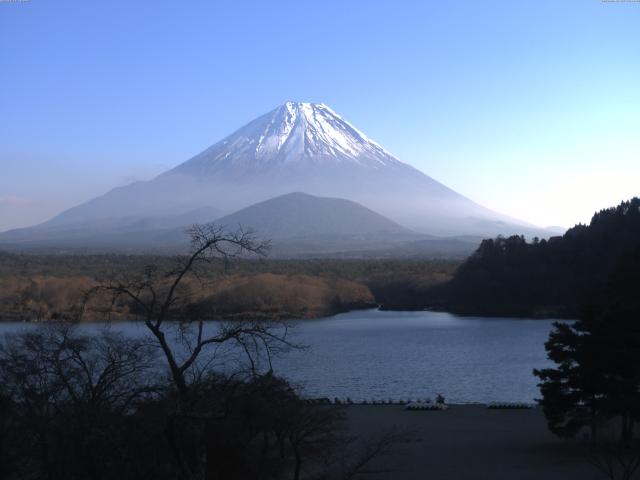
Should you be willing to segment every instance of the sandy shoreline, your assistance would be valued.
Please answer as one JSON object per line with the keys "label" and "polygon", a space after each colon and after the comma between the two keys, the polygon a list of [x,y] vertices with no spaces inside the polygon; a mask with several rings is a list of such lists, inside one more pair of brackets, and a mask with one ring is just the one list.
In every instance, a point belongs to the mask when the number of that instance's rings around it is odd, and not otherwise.
{"label": "sandy shoreline", "polygon": [[577,479],[586,480],[603,478],[599,472],[588,463],[584,444],[577,441],[568,441],[557,438],[548,431],[543,413],[539,408],[524,410],[494,410],[482,405],[453,405],[444,411],[409,411],[399,405],[353,405],[346,408],[350,432],[365,437],[371,437],[391,428],[410,431],[415,440],[395,447],[395,454],[379,460],[373,467],[392,471],[370,476],[377,479],[397,479],[464,480],[468,479],[517,480],[568,480]]}

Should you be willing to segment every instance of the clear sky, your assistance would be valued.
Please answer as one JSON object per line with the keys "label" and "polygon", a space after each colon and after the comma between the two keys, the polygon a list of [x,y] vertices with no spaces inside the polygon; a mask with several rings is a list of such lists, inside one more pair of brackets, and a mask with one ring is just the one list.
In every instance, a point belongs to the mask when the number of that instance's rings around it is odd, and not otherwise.
{"label": "clear sky", "polygon": [[42,221],[64,209],[132,180],[147,179],[185,160],[252,119],[287,100],[324,102],[399,158],[483,205],[537,224],[566,226],[588,221],[593,212],[640,193],[640,3],[592,0],[320,1],[126,1],[0,0],[0,230]]}

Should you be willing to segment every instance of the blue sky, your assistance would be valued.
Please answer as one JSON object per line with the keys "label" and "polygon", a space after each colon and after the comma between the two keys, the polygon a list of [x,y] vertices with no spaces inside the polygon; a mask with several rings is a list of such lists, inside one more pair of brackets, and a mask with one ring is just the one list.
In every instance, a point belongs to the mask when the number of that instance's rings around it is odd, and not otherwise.
{"label": "blue sky", "polygon": [[588,221],[593,211],[640,193],[640,3],[591,0],[481,1],[334,1],[314,2],[178,1],[0,1],[0,230],[32,224],[119,185],[150,177],[189,158],[250,120],[288,100],[324,102],[401,159],[487,207],[542,225],[566,225]]}

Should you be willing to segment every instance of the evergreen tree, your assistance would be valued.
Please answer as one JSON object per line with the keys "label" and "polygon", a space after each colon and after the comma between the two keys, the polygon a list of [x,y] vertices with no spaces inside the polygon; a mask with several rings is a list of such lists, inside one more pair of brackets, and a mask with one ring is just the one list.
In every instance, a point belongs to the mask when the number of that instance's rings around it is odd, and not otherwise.
{"label": "evergreen tree", "polygon": [[561,436],[572,437],[584,427],[590,427],[595,441],[599,424],[619,419],[621,441],[628,444],[633,438],[634,425],[640,418],[640,300],[637,295],[640,284],[640,248],[635,252],[622,258],[613,269],[607,287],[601,296],[596,298],[597,303],[585,310],[581,320],[572,324],[556,323],[545,346],[549,357],[558,367],[533,371],[541,380],[540,388],[543,397],[540,401],[551,430]]}
{"label": "evergreen tree", "polygon": [[584,427],[591,428],[592,439],[597,438],[597,427],[603,416],[603,405],[606,400],[606,395],[603,378],[604,373],[598,360],[597,346],[591,334],[583,323],[577,322],[573,324],[555,323],[549,339],[545,345],[549,358],[556,363],[558,367],[533,371],[542,380],[540,386],[542,397],[540,401],[550,429],[554,433],[563,437],[573,437]]}

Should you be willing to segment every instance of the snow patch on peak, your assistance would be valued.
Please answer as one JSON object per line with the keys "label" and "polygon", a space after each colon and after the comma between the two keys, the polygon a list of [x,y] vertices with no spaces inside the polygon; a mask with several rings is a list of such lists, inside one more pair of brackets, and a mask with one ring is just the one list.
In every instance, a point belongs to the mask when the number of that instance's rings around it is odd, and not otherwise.
{"label": "snow patch on peak", "polygon": [[263,171],[272,167],[279,168],[289,164],[328,165],[333,164],[337,166],[351,164],[371,169],[377,169],[387,166],[407,166],[343,118],[328,106],[321,103],[299,102],[287,101],[279,107],[249,123],[237,131],[177,168],[183,171],[194,168],[202,172],[212,172],[227,168],[240,169],[247,172],[255,168]]}
{"label": "snow patch on peak", "polygon": [[286,155],[286,161],[292,161],[302,156],[314,158],[332,156],[343,160],[349,159],[358,163],[373,163],[384,164],[400,161],[326,105],[321,103],[299,102],[288,101],[272,112],[270,121],[265,127],[255,148],[256,158],[281,154]]}
{"label": "snow patch on peak", "polygon": [[342,117],[328,106],[324,104],[318,104],[319,108],[327,110],[330,114],[345,124],[350,128],[365,142],[374,145],[389,156],[393,157],[393,155],[385,149],[379,144],[370,138],[356,127]]}

